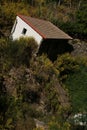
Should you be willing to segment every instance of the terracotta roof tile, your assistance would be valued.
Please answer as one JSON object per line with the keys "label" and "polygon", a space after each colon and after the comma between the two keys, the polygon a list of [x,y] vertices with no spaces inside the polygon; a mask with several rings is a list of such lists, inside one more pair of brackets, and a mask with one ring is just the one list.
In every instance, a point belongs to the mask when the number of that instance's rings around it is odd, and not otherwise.
{"label": "terracotta roof tile", "polygon": [[55,25],[48,21],[36,18],[34,18],[22,15],[17,15],[28,24],[37,32],[44,38],[51,39],[72,39],[69,35],[64,32],[57,27]]}

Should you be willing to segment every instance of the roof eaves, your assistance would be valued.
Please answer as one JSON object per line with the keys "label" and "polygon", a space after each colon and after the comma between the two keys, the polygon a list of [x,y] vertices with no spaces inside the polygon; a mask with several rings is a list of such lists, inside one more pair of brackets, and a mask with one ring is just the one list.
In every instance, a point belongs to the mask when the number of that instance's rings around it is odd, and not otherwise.
{"label": "roof eaves", "polygon": [[34,30],[41,36],[45,39],[46,39],[46,36],[43,34],[38,30],[37,31],[37,27],[36,29],[32,24],[33,23],[30,23],[27,19],[22,16],[23,15],[18,14],[17,16],[19,17],[26,23]]}

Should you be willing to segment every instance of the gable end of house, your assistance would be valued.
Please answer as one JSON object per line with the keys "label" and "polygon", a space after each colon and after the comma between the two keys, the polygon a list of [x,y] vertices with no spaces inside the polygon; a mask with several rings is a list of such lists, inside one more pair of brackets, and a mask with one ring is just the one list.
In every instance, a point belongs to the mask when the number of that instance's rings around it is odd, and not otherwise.
{"label": "gable end of house", "polygon": [[36,29],[34,25],[33,27],[33,24],[26,19],[21,15],[19,14],[20,15],[16,15],[20,18],[27,24],[35,31],[43,38],[46,39],[46,36],[43,34],[38,30],[37,31],[37,27]]}

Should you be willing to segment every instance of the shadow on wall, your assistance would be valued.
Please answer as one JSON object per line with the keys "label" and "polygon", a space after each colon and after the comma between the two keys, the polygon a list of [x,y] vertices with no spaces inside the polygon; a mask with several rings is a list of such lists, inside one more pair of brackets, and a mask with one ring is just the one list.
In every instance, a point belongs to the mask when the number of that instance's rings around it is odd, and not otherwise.
{"label": "shadow on wall", "polygon": [[73,46],[68,43],[68,40],[58,39],[54,40],[56,39],[45,39],[47,40],[43,40],[38,52],[38,55],[41,55],[43,53],[48,55],[46,56],[48,56],[50,60],[55,61],[56,60],[58,55],[63,54],[69,52],[70,54],[73,50]]}

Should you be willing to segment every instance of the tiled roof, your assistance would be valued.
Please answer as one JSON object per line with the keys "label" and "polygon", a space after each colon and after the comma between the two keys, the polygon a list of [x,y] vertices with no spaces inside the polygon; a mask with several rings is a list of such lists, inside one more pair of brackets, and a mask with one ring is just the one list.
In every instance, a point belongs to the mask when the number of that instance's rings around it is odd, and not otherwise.
{"label": "tiled roof", "polygon": [[44,38],[47,39],[72,39],[69,35],[64,32],[57,27],[55,25],[48,21],[36,18],[34,18],[22,15],[17,15],[30,26],[38,33]]}

